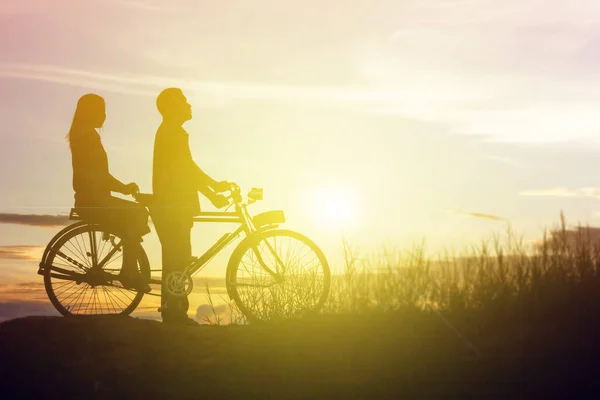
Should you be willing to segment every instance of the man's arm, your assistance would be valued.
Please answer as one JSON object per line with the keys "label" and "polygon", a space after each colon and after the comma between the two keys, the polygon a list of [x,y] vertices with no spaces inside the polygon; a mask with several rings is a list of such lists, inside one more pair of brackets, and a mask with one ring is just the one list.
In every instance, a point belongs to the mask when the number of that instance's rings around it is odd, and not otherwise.
{"label": "man's arm", "polygon": [[189,169],[192,175],[198,191],[199,191],[208,198],[212,200],[216,194],[215,192],[221,192],[227,189],[223,187],[222,183],[217,181],[211,177],[200,168],[193,159],[189,145],[189,143],[186,139],[185,146],[185,151],[187,160],[189,164]]}
{"label": "man's arm", "polygon": [[192,161],[198,185],[197,190],[210,200],[212,204],[218,208],[224,207],[228,202],[225,197],[217,193],[227,190],[222,182],[218,182],[212,178],[207,174]]}
{"label": "man's arm", "polygon": [[181,161],[187,165],[183,168],[188,171],[190,177],[194,182],[196,189],[206,197],[218,208],[220,208],[228,204],[228,201],[222,196],[217,193],[227,190],[222,182],[218,182],[203,171],[195,162],[192,157],[188,139],[186,138],[185,143],[181,149],[183,151]]}
{"label": "man's arm", "polygon": [[193,168],[195,172],[196,180],[199,186],[197,189],[206,195],[203,190],[207,187],[215,191],[219,191],[219,182],[214,179],[204,172],[192,159]]}
{"label": "man's arm", "polygon": [[215,199],[213,198],[217,195],[216,194],[208,185],[201,185],[198,189],[198,191],[204,195],[206,197],[210,199]]}

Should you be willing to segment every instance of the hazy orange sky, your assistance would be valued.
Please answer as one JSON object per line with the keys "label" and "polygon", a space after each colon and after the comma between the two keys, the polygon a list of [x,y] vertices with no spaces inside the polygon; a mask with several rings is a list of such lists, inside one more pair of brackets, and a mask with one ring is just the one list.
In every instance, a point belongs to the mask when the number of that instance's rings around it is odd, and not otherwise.
{"label": "hazy orange sky", "polygon": [[[89,91],[100,94],[107,100],[107,121],[101,133],[113,174],[123,181],[137,181],[143,191],[150,191],[152,148],[159,117],[153,102],[163,87],[181,86],[194,108],[194,119],[186,125],[196,162],[217,179],[235,180],[245,188],[264,187],[266,199],[255,210],[282,208],[288,215],[287,227],[307,234],[323,247],[330,259],[337,260],[342,229],[367,251],[385,243],[403,247],[426,236],[431,248],[468,245],[503,229],[508,222],[528,239],[538,237],[543,227],[556,221],[561,208],[571,221],[599,223],[600,165],[600,83],[598,50],[600,26],[599,1],[447,0],[367,1],[360,0],[248,1],[1,0],[0,15],[0,214],[67,214],[73,202],[70,152],[64,139],[78,98]],[[0,283],[42,281],[35,273],[39,249],[21,246],[43,246],[59,228],[7,223],[0,226]],[[198,254],[230,227],[202,226],[194,230],[194,251]],[[158,262],[160,253],[155,233],[144,240],[152,261]],[[329,199],[339,199],[346,218],[327,220],[332,207]],[[206,275],[221,276],[228,253],[207,268]],[[476,218],[467,213],[491,214],[499,219]]]}

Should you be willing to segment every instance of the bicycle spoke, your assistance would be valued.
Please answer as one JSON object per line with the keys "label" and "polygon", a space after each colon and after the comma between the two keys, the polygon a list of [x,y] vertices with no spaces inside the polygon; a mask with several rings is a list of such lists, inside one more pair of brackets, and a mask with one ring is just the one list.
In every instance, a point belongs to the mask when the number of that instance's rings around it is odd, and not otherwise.
{"label": "bicycle spoke", "polygon": [[[106,288],[103,286],[101,286],[102,292],[103,297],[104,295],[104,300],[106,304],[107,310],[107,311],[111,311],[109,309],[109,304],[108,299],[106,293]],[[114,312],[114,307],[113,310]]]}
{"label": "bicycle spoke", "polygon": [[74,251],[72,247],[74,247],[72,243],[65,243],[64,248],[64,250],[68,250],[71,254],[71,256],[68,256],[74,260],[77,259],[77,261],[85,267],[89,268],[89,266],[87,260],[81,256],[81,252],[76,249]]}
{"label": "bicycle spoke", "polygon": [[97,255],[97,251],[96,238],[95,231],[89,231],[88,234],[89,234],[90,242],[90,251],[92,259],[92,267],[96,267],[98,262]]}
{"label": "bicycle spoke", "polygon": [[[73,296],[76,296],[72,302],[68,303],[68,306],[75,305],[76,305],[81,296],[85,294],[85,291],[86,289],[84,285],[80,286]],[[75,308],[76,307],[72,307],[73,311]]]}
{"label": "bicycle spoke", "polygon": [[[144,294],[136,291],[126,289],[112,282],[117,282],[117,277],[122,267],[121,239],[115,235],[108,235],[96,226],[82,226],[55,243],[47,263],[55,269],[49,267],[45,273],[46,289],[54,304],[62,314],[80,314],[84,315],[129,313],[139,302]],[[102,269],[91,268],[94,264],[99,266],[102,261]],[[145,271],[150,271],[146,263]],[[141,264],[138,258],[138,271]]]}
{"label": "bicycle spoke", "polygon": [[[67,299],[72,299],[76,298],[80,291],[84,290],[81,285],[78,285],[73,282],[75,284],[70,287],[70,288],[75,289],[69,293],[64,299],[65,303]],[[72,303],[66,303],[70,305]]]}
{"label": "bicycle spoke", "polygon": [[[85,244],[85,242],[82,238],[80,244],[80,237],[76,235],[75,240],[75,244],[71,243],[76,250],[80,257],[80,261],[84,264],[89,267],[92,267],[89,265],[89,261],[87,258]],[[74,250],[72,254],[76,254]]]}
{"label": "bicycle spoke", "polygon": [[[64,293],[65,293],[70,289],[77,285],[75,281],[66,281],[69,283],[64,284],[59,287],[59,289],[63,289],[59,293],[55,288],[55,292],[56,296],[60,296]],[[66,288],[64,289],[63,288],[66,286]]]}
{"label": "bicycle spoke", "polygon": [[[87,286],[83,292],[81,297],[79,298],[81,299],[79,303],[78,310],[82,310],[86,298],[90,296],[88,290],[89,285]],[[87,310],[83,310],[83,314],[85,314]],[[88,304],[89,306],[89,302],[85,304]],[[83,284],[86,285],[88,284]]]}
{"label": "bicycle spoke", "polygon": [[99,259],[103,259],[104,255],[104,249],[106,248],[108,240],[102,240],[102,235],[99,236],[101,236],[100,238],[102,242],[102,246],[99,251]]}
{"label": "bicycle spoke", "polygon": [[[89,297],[84,311],[83,314],[87,314],[90,306],[91,304],[93,307],[94,295],[93,297],[94,289],[95,288],[91,288],[91,293],[87,293]],[[85,301],[85,298],[84,299]]]}

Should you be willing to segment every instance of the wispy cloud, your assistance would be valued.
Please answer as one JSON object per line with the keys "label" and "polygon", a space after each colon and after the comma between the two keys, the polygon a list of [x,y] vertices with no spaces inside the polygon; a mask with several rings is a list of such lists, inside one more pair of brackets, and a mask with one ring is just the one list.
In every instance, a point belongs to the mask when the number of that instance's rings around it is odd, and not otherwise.
{"label": "wispy cloud", "polygon": [[41,227],[57,227],[69,225],[69,217],[65,215],[53,215],[31,214],[0,213],[0,224],[14,224]]}
{"label": "wispy cloud", "polygon": [[562,187],[557,187],[559,188],[555,188],[536,190],[528,190],[519,192],[519,195],[524,196],[536,196],[559,197],[591,197],[600,198],[600,188],[596,188],[592,187],[584,188],[570,189]]}
{"label": "wispy cloud", "polygon": [[[599,125],[596,56],[592,51],[599,20],[600,3],[593,0],[580,0],[575,8],[566,1],[418,0],[387,2],[376,8],[364,0],[347,5],[341,0],[330,2],[338,7],[316,7],[317,1],[308,1],[314,7],[288,2],[254,1],[252,10],[194,1],[124,0],[67,1],[69,6],[56,10],[55,1],[31,0],[3,0],[0,5],[8,13],[37,9],[38,5],[51,3],[52,13],[71,15],[76,4],[78,13],[93,3],[99,11],[94,24],[83,18],[60,18],[46,31],[49,38],[56,34],[57,47],[42,59],[36,42],[14,47],[14,54],[5,54],[4,59],[27,59],[73,65],[87,60],[72,58],[93,46],[86,40],[66,46],[61,38],[75,36],[64,27],[66,19],[97,40],[98,51],[118,72],[133,65],[167,72],[171,77],[101,74],[49,66],[0,65],[0,76],[39,80],[124,93],[155,96],[160,87],[176,85],[218,98],[298,101],[318,105],[340,105],[365,112],[412,116],[457,125],[465,133],[483,134],[515,142],[543,142],[595,136]],[[340,82],[343,87],[269,85],[269,79],[285,82]],[[178,13],[177,18],[161,18],[161,29],[151,29],[167,10]],[[200,73],[209,80],[184,80],[171,78]],[[230,21],[246,17],[248,11],[252,15],[242,24],[229,27]],[[211,77],[226,77],[226,82],[210,82]],[[302,31],[301,26],[312,26],[308,35]],[[370,88],[356,88],[364,83]]]}
{"label": "wispy cloud", "polygon": [[505,219],[501,217],[489,214],[480,213],[472,212],[466,212],[458,211],[454,214],[460,215],[491,220],[495,220],[504,221]]}
{"label": "wispy cloud", "polygon": [[40,260],[44,247],[38,246],[0,246],[0,259],[5,259],[27,261],[35,261]]}
{"label": "wispy cloud", "polygon": [[314,86],[300,86],[262,83],[215,81],[203,81],[162,76],[131,74],[115,74],[70,68],[55,65],[0,63],[0,77],[7,77],[38,80],[102,90],[131,94],[155,96],[161,88],[174,86],[219,98],[269,100],[273,100],[314,103],[315,101],[325,103],[351,103],[411,104],[412,93],[408,91],[378,89]]}
{"label": "wispy cloud", "polygon": [[524,168],[527,166],[524,164],[516,160],[511,158],[498,156],[494,155],[488,155],[487,158],[498,162],[507,165],[517,168]]}
{"label": "wispy cloud", "polygon": [[134,95],[156,96],[156,92],[141,88],[133,82],[121,79],[115,76],[105,75],[98,75],[84,71],[65,69],[54,69],[47,66],[7,65],[0,64],[0,77],[27,79],[54,83],[85,88],[93,90],[99,90]]}

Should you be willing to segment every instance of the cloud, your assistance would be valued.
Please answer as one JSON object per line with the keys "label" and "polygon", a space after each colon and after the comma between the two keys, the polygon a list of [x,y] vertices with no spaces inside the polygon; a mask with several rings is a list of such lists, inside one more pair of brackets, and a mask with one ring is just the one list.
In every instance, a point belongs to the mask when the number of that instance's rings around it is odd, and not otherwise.
{"label": "cloud", "polygon": [[507,157],[498,156],[494,155],[488,155],[487,158],[516,168],[524,168],[527,166],[526,165],[514,159]]}
{"label": "cloud", "polygon": [[44,247],[38,246],[0,246],[0,259],[20,260],[25,261],[39,261],[41,257]]}
{"label": "cloud", "polygon": [[42,280],[35,282],[27,282],[8,284],[0,284],[0,297],[5,302],[19,302],[23,301],[27,302],[36,301],[47,301],[48,299],[44,284]]}
{"label": "cloud", "polygon": [[70,223],[68,215],[49,215],[27,214],[0,213],[0,224],[14,224],[41,227],[59,227],[68,225]]}
{"label": "cloud", "polygon": [[[173,1],[168,7],[157,0],[95,0],[95,4],[109,5],[114,11],[98,15],[98,26],[86,24],[77,27],[99,37],[101,54],[111,60],[113,69],[129,68],[144,59],[168,65],[171,77],[101,74],[46,65],[0,64],[0,75],[24,79],[34,79],[130,94],[155,96],[160,87],[177,85],[215,97],[299,101],[311,104],[352,106],[364,112],[388,113],[458,124],[463,132],[489,135],[519,142],[543,142],[580,136],[595,137],[600,121],[598,116],[597,55],[593,51],[600,7],[598,1],[582,0],[574,7],[563,1],[535,2],[479,0],[415,0],[403,2],[401,6],[391,1],[377,8],[367,1],[352,2],[348,7],[312,7],[256,1],[251,10],[214,6],[208,2]],[[345,87],[320,87],[273,85],[266,83],[271,79],[299,82],[341,82]],[[193,76],[224,77],[224,82],[173,79],[195,70]],[[145,29],[166,11],[179,12],[178,18],[162,18],[160,30]],[[58,62],[74,61],[60,46],[52,54]],[[20,0],[9,0],[7,8],[34,9]],[[9,54],[5,59],[23,59],[20,54],[30,46],[16,46],[17,56]],[[245,16],[245,23],[223,29],[232,21]],[[295,27],[309,25],[312,30],[308,35]],[[38,53],[32,43],[30,60]],[[333,27],[328,17],[335,15],[337,23]],[[353,89],[366,82],[370,88]],[[53,31],[64,31],[63,25],[57,25]],[[70,0],[71,5],[85,2]],[[341,0],[330,3],[342,6]],[[206,39],[198,42],[198,34]]]}
{"label": "cloud", "polygon": [[0,77],[18,78],[42,81],[67,85],[85,88],[93,90],[100,90],[124,94],[148,96],[153,96],[157,94],[148,90],[144,90],[120,83],[117,80],[105,77],[97,77],[92,74],[85,74],[80,71],[76,71],[70,72],[67,70],[60,72],[52,72],[51,70],[39,69],[34,68],[30,69],[24,67],[13,69],[5,68],[0,63]]}
{"label": "cloud", "polygon": [[600,188],[595,188],[591,187],[585,188],[570,189],[562,187],[557,187],[559,188],[555,188],[536,190],[527,190],[519,192],[519,195],[524,196],[536,196],[559,197],[589,197],[600,198]]}
{"label": "cloud", "polygon": [[461,215],[479,218],[485,219],[494,220],[504,221],[505,219],[501,217],[489,214],[470,212],[456,212],[457,215]]}
{"label": "cloud", "polygon": [[340,104],[367,103],[378,104],[400,103],[408,105],[413,101],[411,92],[407,90],[400,91],[394,90],[361,88],[353,89],[343,87],[305,86],[247,82],[217,81],[203,81],[150,75],[114,74],[75,69],[54,65],[9,63],[0,63],[0,76],[47,81],[57,83],[129,94],[156,96],[161,88],[174,86],[219,98],[269,100],[300,102],[311,104],[315,102],[334,104]]}

